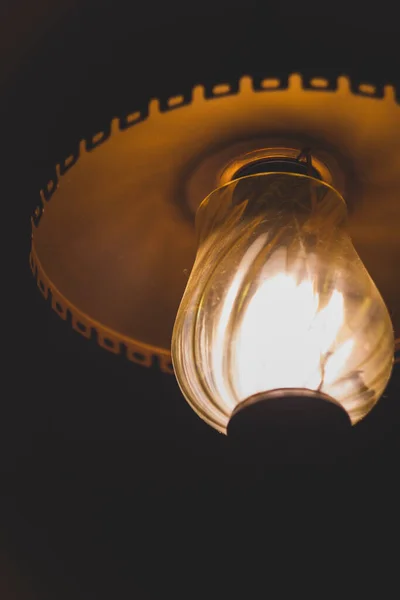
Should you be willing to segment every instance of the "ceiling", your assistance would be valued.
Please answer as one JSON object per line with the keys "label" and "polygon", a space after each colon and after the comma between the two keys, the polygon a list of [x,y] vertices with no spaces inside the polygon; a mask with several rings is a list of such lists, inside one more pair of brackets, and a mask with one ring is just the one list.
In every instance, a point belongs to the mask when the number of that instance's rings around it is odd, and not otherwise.
{"label": "ceiling", "polygon": [[267,55],[273,70],[318,70],[321,74],[345,69],[356,77],[393,81],[399,77],[393,19],[347,12],[345,20],[337,5],[329,16],[313,1],[306,7],[293,3],[256,9],[256,3],[206,2],[192,17],[186,3],[125,8],[119,3],[66,3],[58,17],[53,12],[53,3],[36,2],[30,28],[40,28],[40,35],[25,36],[22,16],[28,5],[19,0],[20,10],[1,20],[3,31],[15,31],[15,44],[2,71],[3,157],[3,237],[7,245],[3,258],[3,331],[7,355],[2,402],[0,465],[4,484],[0,562],[8,573],[2,597],[29,598],[80,598],[127,597],[158,598],[167,590],[186,595],[184,571],[192,583],[201,564],[184,549],[206,545],[208,561],[215,565],[228,548],[223,540],[229,524],[243,511],[248,517],[260,499],[278,525],[310,509],[310,499],[321,498],[317,505],[340,510],[353,494],[358,511],[368,510],[376,496],[393,497],[400,456],[400,375],[394,376],[385,395],[373,412],[354,430],[351,445],[335,464],[322,469],[260,466],[233,451],[225,439],[198,419],[184,401],[173,378],[154,367],[144,369],[108,352],[76,333],[45,304],[29,271],[30,216],[37,202],[37,192],[57,161],[78,138],[95,132],[112,116],[128,109],[133,98],[143,101],[161,89],[168,97],[196,81],[213,82],[223,73],[231,78],[251,65],[257,71]]}

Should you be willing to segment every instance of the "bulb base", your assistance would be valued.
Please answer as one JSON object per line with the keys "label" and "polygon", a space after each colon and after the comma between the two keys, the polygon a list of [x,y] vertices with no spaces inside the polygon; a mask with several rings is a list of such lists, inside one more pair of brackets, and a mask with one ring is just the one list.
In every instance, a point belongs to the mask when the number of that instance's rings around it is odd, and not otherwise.
{"label": "bulb base", "polygon": [[278,157],[274,158],[270,158],[260,159],[246,164],[235,173],[235,178],[239,178],[251,175],[261,174],[274,172],[279,173],[285,173],[307,175],[311,176],[317,179],[322,179],[321,175],[315,167],[311,163],[302,162],[294,158],[282,157]]}
{"label": "bulb base", "polygon": [[220,185],[223,185],[234,180],[251,175],[275,172],[276,173],[288,173],[306,175],[316,178],[342,191],[343,186],[336,165],[332,164],[332,160],[324,155],[323,158],[309,148],[301,148],[299,144],[294,147],[277,147],[273,146],[259,149],[240,155],[226,165],[220,176]]}
{"label": "bulb base", "polygon": [[324,463],[331,459],[335,460],[346,447],[351,424],[348,414],[335,400],[322,393],[304,389],[280,389],[254,395],[239,404],[232,414],[227,430],[229,440],[237,449],[252,460],[276,463]]}

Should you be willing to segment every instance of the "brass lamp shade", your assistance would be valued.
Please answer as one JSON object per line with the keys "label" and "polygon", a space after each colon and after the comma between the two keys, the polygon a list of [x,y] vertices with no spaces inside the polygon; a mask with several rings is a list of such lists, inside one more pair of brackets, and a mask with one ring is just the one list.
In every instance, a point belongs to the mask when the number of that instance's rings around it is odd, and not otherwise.
{"label": "brass lamp shade", "polygon": [[88,338],[96,330],[99,344],[113,353],[125,352],[130,360],[148,366],[157,358],[162,370],[172,372],[169,350],[174,319],[195,257],[194,215],[202,199],[219,185],[226,166],[239,155],[269,146],[309,147],[329,166],[334,185],[345,197],[349,207],[350,233],[355,247],[386,302],[394,325],[398,349],[400,344],[400,288],[397,277],[400,254],[400,134],[400,92],[392,85],[378,86],[368,82],[359,83],[344,74],[330,79],[297,72],[279,77],[267,76],[261,78],[246,74],[235,80],[225,79],[211,87],[198,84],[189,94],[178,94],[165,100],[150,98],[146,107],[113,118],[107,128],[81,141],[74,152],[56,165],[53,176],[40,191],[40,202],[32,220],[31,266],[43,295],[51,294],[52,307],[64,320],[70,312],[72,328]]}

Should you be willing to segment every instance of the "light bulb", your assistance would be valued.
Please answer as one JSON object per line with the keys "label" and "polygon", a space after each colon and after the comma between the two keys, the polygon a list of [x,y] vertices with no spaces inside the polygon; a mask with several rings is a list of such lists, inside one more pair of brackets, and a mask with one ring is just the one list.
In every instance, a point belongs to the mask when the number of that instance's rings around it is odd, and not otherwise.
{"label": "light bulb", "polygon": [[177,380],[185,397],[195,411],[214,428],[225,433],[231,415],[242,403],[258,394],[280,390],[307,390],[330,399],[345,410],[353,424],[365,416],[381,396],[389,379],[393,362],[394,340],[392,324],[384,301],[356,252],[346,229],[347,211],[344,199],[328,184],[306,175],[289,173],[263,173],[239,178],[217,189],[202,202],[195,217],[199,243],[197,255],[177,316],[172,339],[172,357]]}

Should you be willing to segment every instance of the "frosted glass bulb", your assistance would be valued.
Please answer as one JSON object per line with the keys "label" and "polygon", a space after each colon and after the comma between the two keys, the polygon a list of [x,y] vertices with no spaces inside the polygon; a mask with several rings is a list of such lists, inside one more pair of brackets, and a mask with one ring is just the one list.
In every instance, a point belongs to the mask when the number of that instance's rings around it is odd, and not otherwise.
{"label": "frosted glass bulb", "polygon": [[204,420],[219,431],[225,432],[234,408],[255,394],[282,389],[301,389],[321,392],[343,407],[354,424],[367,414],[382,394],[390,376],[394,352],[394,336],[389,314],[382,298],[356,252],[346,229],[347,210],[343,198],[329,185],[305,175],[282,173],[265,173],[240,178],[216,190],[203,201],[195,218],[199,242],[195,263],[177,315],[172,342],[172,356],[177,380],[187,401]]}

